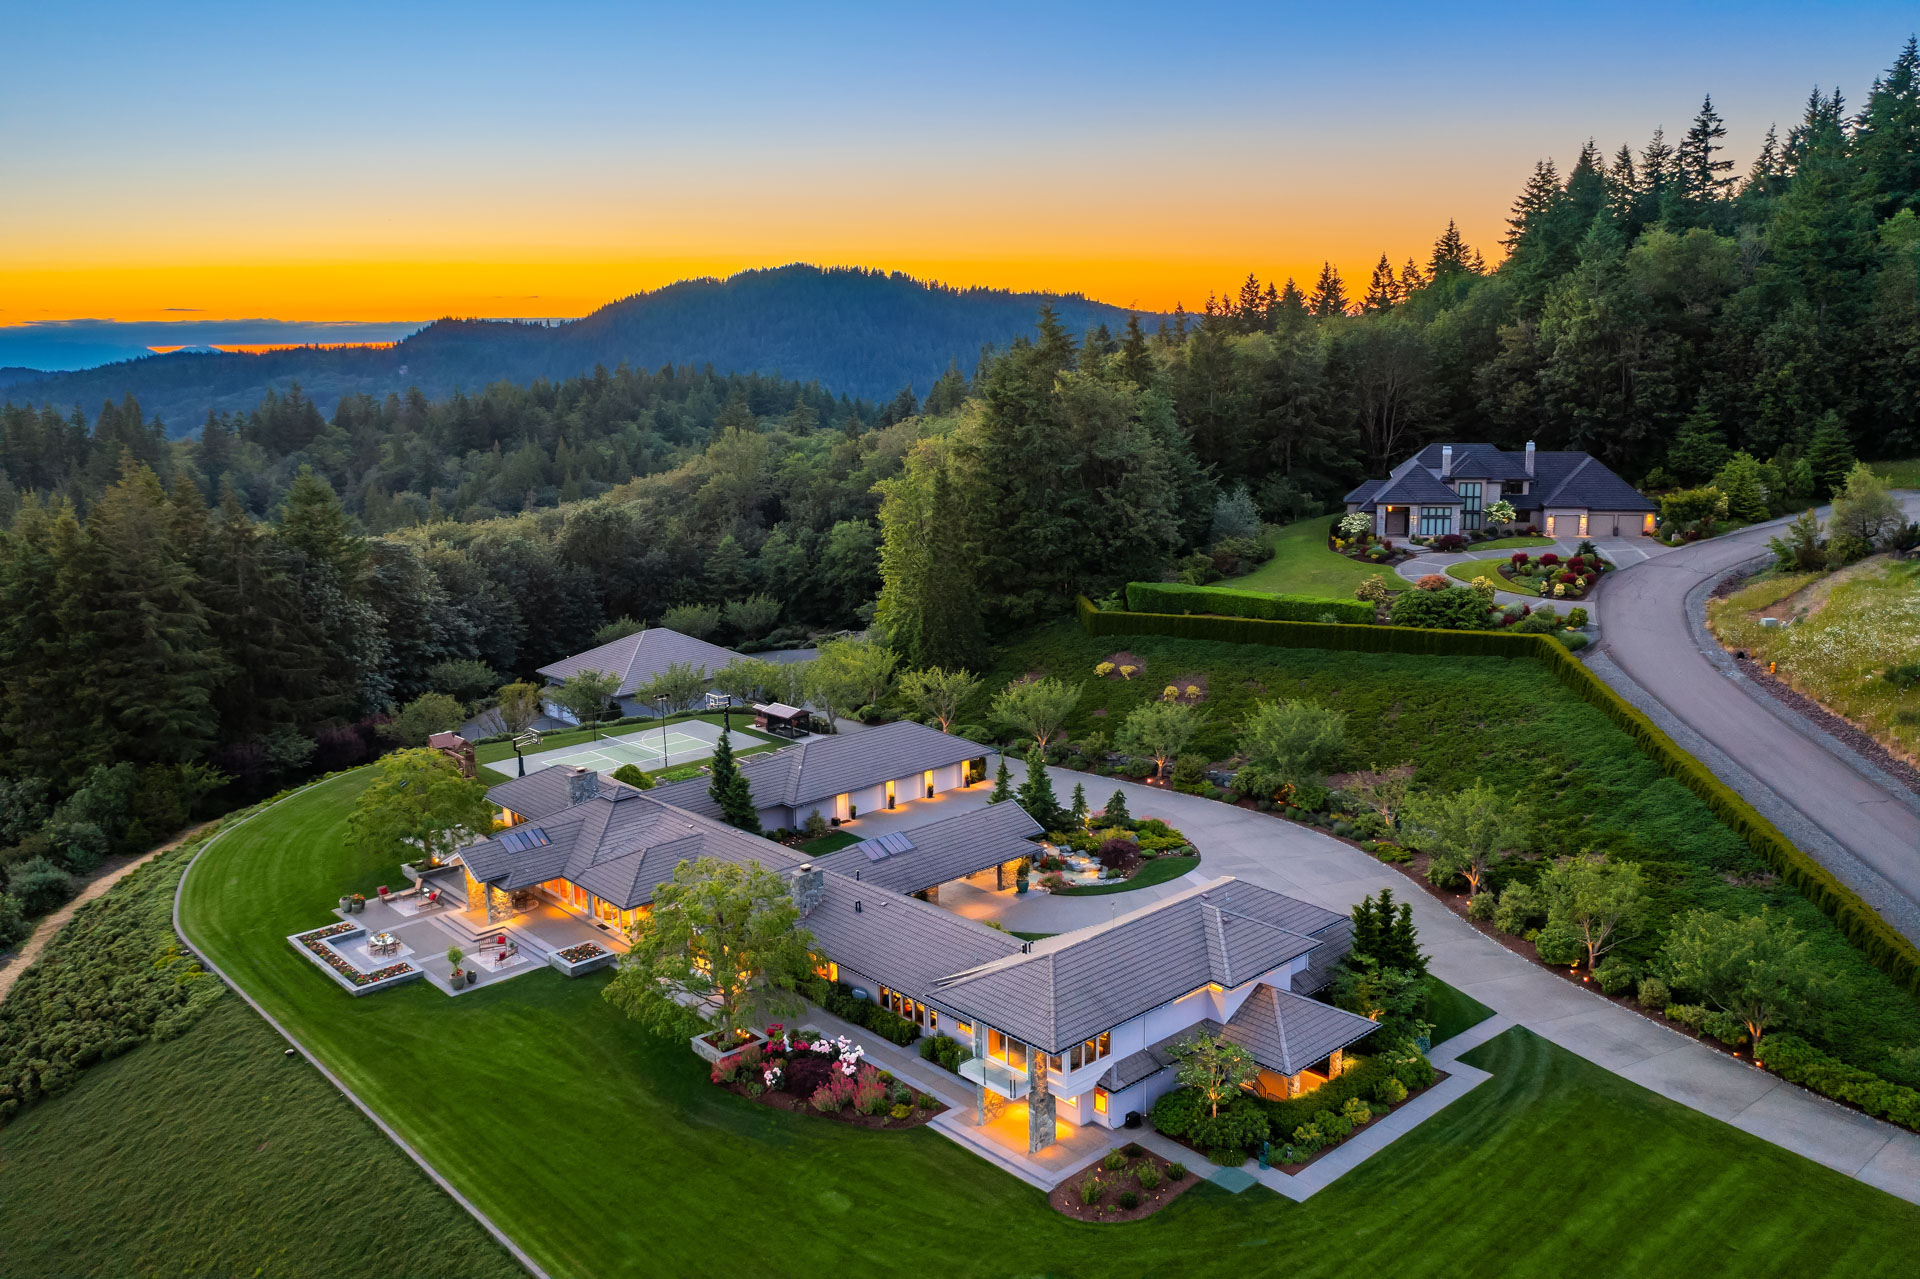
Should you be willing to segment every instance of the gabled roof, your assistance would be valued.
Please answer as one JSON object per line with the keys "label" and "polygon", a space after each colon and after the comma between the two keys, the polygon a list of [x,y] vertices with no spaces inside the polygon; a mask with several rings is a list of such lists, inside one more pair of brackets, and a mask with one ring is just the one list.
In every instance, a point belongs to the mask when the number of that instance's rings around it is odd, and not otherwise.
{"label": "gabled roof", "polygon": [[930,904],[829,870],[821,870],[825,895],[800,921],[814,936],[816,952],[850,969],[923,1001],[956,1011],[937,989],[940,979],[956,971],[973,968],[1022,951],[1021,939]]}
{"label": "gabled roof", "polygon": [[1654,503],[1598,460],[1584,452],[1537,452],[1534,492],[1529,497],[1529,506],[1582,508],[1590,510],[1647,512],[1658,509]]}
{"label": "gabled roof", "polygon": [[875,884],[908,895],[1037,852],[1031,840],[1044,833],[1041,826],[1016,803],[1000,803],[964,812],[904,832],[908,847],[875,860],[869,854],[882,851],[875,840],[863,840],[819,859],[817,866],[863,883]]}
{"label": "gabled roof", "polygon": [[1131,912],[1105,925],[1037,942],[1031,951],[950,976],[938,985],[942,1000],[1052,1054],[1213,982],[1234,987],[1290,963],[1324,943],[1310,933],[1341,923],[1341,916],[1239,880],[1220,879]]}
{"label": "gabled roof", "polygon": [[[829,800],[838,795],[989,754],[989,748],[907,720],[871,728],[812,738],[774,751],[740,757],[739,766],[747,778],[756,807],[784,806],[799,807]],[[718,813],[718,807],[706,794],[707,778],[696,778],[660,786],[652,795],[692,811]]]}
{"label": "gabled roof", "polygon": [[1369,505],[1463,505],[1464,499],[1450,487],[1421,468],[1416,467],[1388,481],[1370,497]]}
{"label": "gabled roof", "polygon": [[628,697],[666,670],[671,663],[691,664],[711,675],[738,657],[733,651],[662,627],[644,629],[538,669],[539,673],[555,684],[580,671],[593,670],[619,675],[620,681],[614,696]]}
{"label": "gabled roof", "polygon": [[1343,498],[1343,502],[1359,504],[1368,502],[1382,486],[1385,481],[1368,479],[1363,481]]}
{"label": "gabled roof", "polygon": [[[630,788],[615,786],[586,801],[529,821],[462,849],[461,858],[475,877],[511,892],[562,876],[623,910],[648,903],[681,862],[708,857],[738,865],[756,863],[778,872],[797,865],[804,859],[780,845],[697,814],[671,807]],[[526,836],[536,830],[545,842],[528,847]]]}
{"label": "gabled roof", "polygon": [[1224,1037],[1248,1050],[1261,1065],[1284,1075],[1294,1075],[1377,1029],[1377,1024],[1365,1017],[1263,983],[1255,987],[1224,1027]]}
{"label": "gabled roof", "polygon": [[[1526,469],[1524,452],[1505,451],[1490,443],[1475,442],[1471,443],[1452,443],[1452,467],[1448,478],[1499,480],[1524,480],[1531,478]],[[1426,445],[1413,459],[1436,474],[1442,466],[1444,441]]]}
{"label": "gabled roof", "polygon": [[[513,778],[490,787],[487,792],[488,798],[496,805],[530,820],[539,820],[560,812],[571,805],[571,769],[547,765],[523,777]],[[602,773],[597,775],[597,786],[600,793],[633,789],[613,780],[610,774]]]}

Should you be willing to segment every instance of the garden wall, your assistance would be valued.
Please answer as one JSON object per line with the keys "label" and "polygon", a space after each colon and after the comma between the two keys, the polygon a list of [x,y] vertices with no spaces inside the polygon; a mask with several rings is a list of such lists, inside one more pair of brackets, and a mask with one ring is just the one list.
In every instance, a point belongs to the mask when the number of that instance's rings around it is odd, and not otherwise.
{"label": "garden wall", "polygon": [[1776,827],[1643,714],[1616,693],[1558,643],[1546,636],[1128,612],[1104,612],[1082,596],[1075,605],[1083,628],[1091,635],[1148,634],[1231,643],[1373,652],[1528,659],[1544,665],[1557,680],[1624,730],[1664,771],[1694,794],[1787,882],[1833,919],[1844,935],[1878,967],[1906,987],[1920,993],[1920,949],[1893,929],[1832,873],[1788,840]]}

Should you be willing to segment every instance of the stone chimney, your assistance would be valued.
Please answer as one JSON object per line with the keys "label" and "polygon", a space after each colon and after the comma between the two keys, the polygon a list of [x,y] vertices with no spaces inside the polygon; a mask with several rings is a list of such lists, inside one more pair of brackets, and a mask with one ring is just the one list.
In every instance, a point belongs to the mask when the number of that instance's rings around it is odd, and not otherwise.
{"label": "stone chimney", "polygon": [[1442,446],[1440,474],[1442,478],[1449,476],[1451,472],[1453,461],[1453,447],[1449,444]]}
{"label": "stone chimney", "polygon": [[1532,476],[1535,472],[1535,441],[1529,440],[1525,446],[1525,469],[1528,475]]}
{"label": "stone chimney", "polygon": [[824,898],[824,872],[810,863],[803,863],[796,872],[791,887],[792,895],[800,914],[804,919]]}
{"label": "stone chimney", "polygon": [[569,805],[576,805],[599,796],[599,774],[594,770],[579,766],[567,766]]}

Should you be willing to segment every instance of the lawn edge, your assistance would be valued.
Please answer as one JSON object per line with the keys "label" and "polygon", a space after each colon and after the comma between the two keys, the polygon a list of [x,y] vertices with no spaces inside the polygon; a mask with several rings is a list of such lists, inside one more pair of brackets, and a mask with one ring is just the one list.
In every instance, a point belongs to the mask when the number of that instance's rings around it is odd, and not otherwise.
{"label": "lawn edge", "polygon": [[538,1279],[554,1279],[525,1250],[435,1168],[423,1155],[391,1126],[207,954],[186,934],[181,915],[182,894],[198,859],[229,834],[284,803],[359,770],[331,774],[283,795],[219,831],[196,851],[182,871],[173,896],[172,921],[174,933],[204,968],[211,972],[290,1045],[454,1201],[470,1214],[513,1258]]}

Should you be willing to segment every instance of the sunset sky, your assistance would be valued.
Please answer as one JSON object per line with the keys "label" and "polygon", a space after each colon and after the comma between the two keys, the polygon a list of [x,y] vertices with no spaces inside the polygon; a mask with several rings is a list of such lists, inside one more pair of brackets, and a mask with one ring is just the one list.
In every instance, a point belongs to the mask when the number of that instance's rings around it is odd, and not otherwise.
{"label": "sunset sky", "polygon": [[1449,216],[1492,258],[1512,198],[1538,156],[1568,164],[1590,133],[1607,153],[1662,126],[1676,140],[1708,91],[1729,123],[1729,151],[1743,172],[1769,122],[1792,123],[1811,87],[1840,85],[1853,106],[1919,20],[1911,3],[1478,6],[1469,18],[1432,4],[971,5],[940,17],[902,5],[503,5],[44,4],[10,10],[0,111],[0,326],[70,319],[401,321],[441,315],[574,317],[616,297],[685,277],[798,260],[888,267],[956,283],[1071,291],[1150,310],[1197,304],[1251,271],[1308,281],[1327,257],[1360,285],[1378,253],[1420,257]]}

